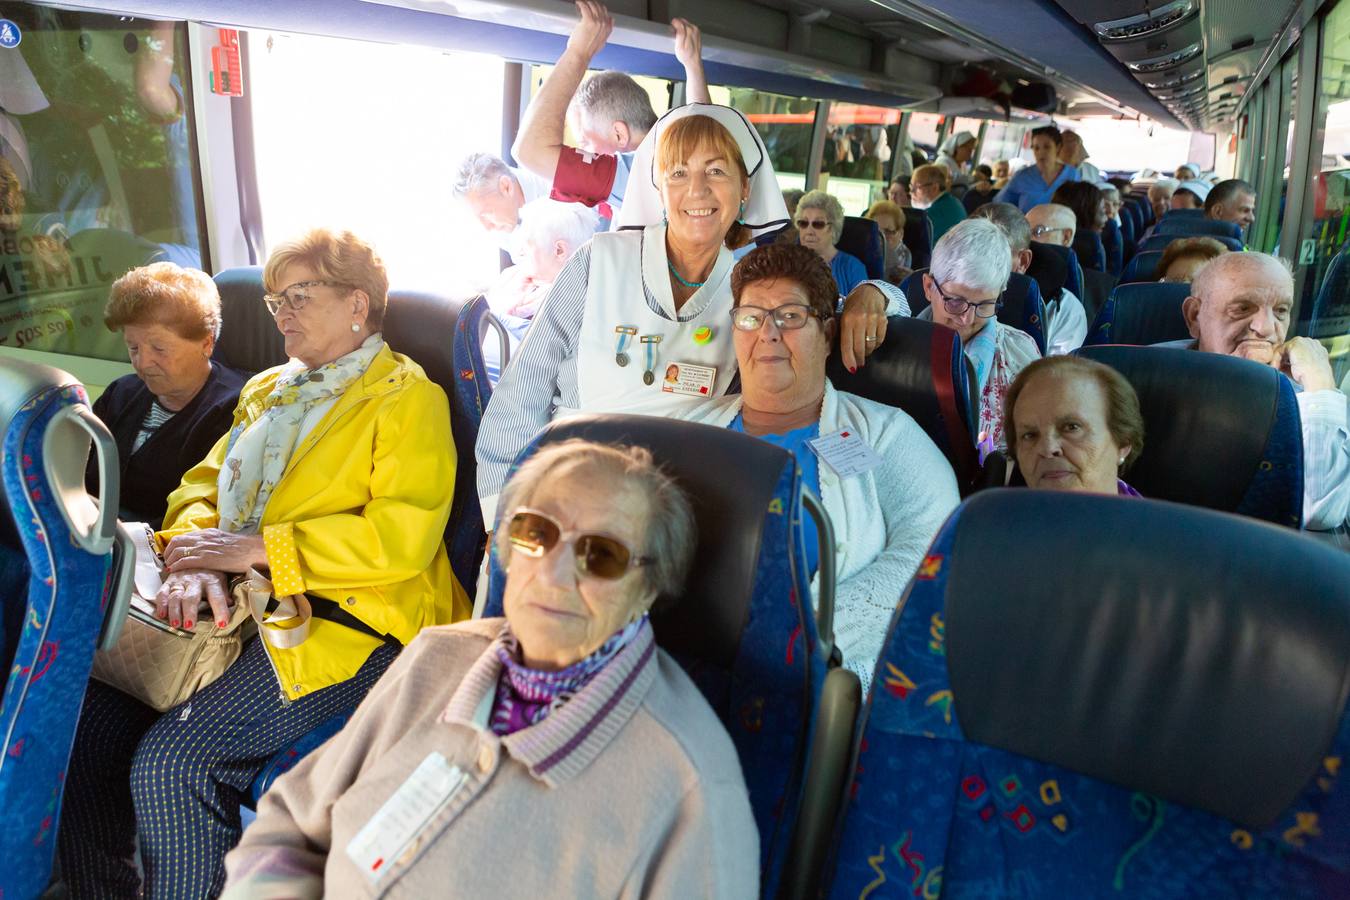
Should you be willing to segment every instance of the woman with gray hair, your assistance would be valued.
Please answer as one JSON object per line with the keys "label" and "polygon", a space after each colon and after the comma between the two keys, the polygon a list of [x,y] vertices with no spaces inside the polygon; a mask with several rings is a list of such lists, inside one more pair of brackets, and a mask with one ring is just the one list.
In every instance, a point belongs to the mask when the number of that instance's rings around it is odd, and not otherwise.
{"label": "woman with gray hair", "polygon": [[1002,411],[1005,392],[1019,371],[1041,355],[1033,337],[994,319],[1011,271],[1011,248],[1001,227],[986,218],[970,218],[954,226],[934,247],[930,268],[923,276],[923,287],[930,306],[919,316],[959,332],[964,353],[974,369],[979,406],[978,444],[987,449],[1004,447]]}
{"label": "woman with gray hair", "polygon": [[393,886],[407,896],[619,896],[741,898],[758,896],[758,837],[736,751],[721,723],[682,668],[656,645],[648,614],[658,600],[678,595],[692,563],[697,533],[689,500],[646,450],[573,440],[542,448],[521,466],[502,494],[503,521],[494,538],[506,572],[503,617],[426,629],[410,644],[342,731],[264,794],[256,820],[227,859],[227,896],[364,896]]}
{"label": "woman with gray hair", "polygon": [[799,243],[815,252],[829,265],[841,296],[846,295],[857,285],[867,281],[866,267],[857,257],[837,249],[836,245],[842,234],[844,212],[841,204],[835,197],[821,190],[812,190],[801,197],[797,206],[794,223],[797,230]]}

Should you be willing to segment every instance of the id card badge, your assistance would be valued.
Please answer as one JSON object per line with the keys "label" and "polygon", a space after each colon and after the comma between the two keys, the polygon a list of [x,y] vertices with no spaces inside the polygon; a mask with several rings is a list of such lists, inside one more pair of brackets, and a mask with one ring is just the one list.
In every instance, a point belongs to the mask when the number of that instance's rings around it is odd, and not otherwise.
{"label": "id card badge", "polygon": [[841,479],[863,474],[881,465],[881,459],[873,450],[854,430],[844,430],[828,435],[823,435],[808,442],[809,446],[819,459],[823,460]]}
{"label": "id card badge", "polygon": [[716,368],[688,363],[671,362],[666,368],[662,385],[662,392],[683,395],[701,397],[710,397],[716,381]]}
{"label": "id card badge", "polygon": [[370,882],[376,881],[399,860],[434,816],[446,806],[467,777],[459,767],[450,765],[441,753],[432,751],[352,839],[345,851]]}

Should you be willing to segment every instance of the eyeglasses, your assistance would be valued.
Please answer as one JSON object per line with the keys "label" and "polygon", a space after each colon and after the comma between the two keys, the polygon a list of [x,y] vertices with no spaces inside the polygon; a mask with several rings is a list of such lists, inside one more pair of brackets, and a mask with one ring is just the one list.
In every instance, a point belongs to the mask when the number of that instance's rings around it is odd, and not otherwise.
{"label": "eyeglasses", "polygon": [[508,539],[514,550],[534,559],[542,558],[561,542],[572,542],[576,569],[578,575],[589,575],[604,580],[616,580],[622,578],[631,568],[652,564],[656,560],[651,557],[636,556],[630,548],[617,538],[596,534],[578,534],[574,532],[564,532],[557,521],[547,514],[523,508],[517,510],[508,524]]}
{"label": "eyeglasses", "polygon": [[963,316],[968,309],[974,309],[976,317],[986,319],[995,316],[1001,305],[1001,300],[997,299],[977,302],[973,302],[946,294],[931,276],[924,276],[929,279],[942,301],[945,309],[952,316]]}
{"label": "eyeglasses", "polygon": [[771,319],[779,330],[799,330],[813,317],[823,319],[828,318],[805,305],[789,303],[770,310],[753,306],[737,306],[730,311],[735,329],[748,332],[758,331],[766,320]]}
{"label": "eyeglasses", "polygon": [[1052,227],[1043,225],[1041,226],[1036,226],[1032,231],[1032,237],[1037,238],[1052,232],[1061,231],[1065,231],[1066,232],[1070,230],[1068,227]]}
{"label": "eyeglasses", "polygon": [[322,280],[309,280],[295,283],[276,293],[265,293],[263,299],[270,313],[275,316],[285,305],[293,311],[300,311],[313,297],[304,289],[319,286],[325,286],[349,289],[350,285]]}
{"label": "eyeglasses", "polygon": [[799,219],[794,222],[798,230],[813,229],[818,230],[830,227],[830,223],[825,220],[810,220]]}
{"label": "eyeglasses", "polygon": [[883,228],[882,230],[883,234],[887,237],[895,237],[901,233],[901,229],[895,228]]}
{"label": "eyeglasses", "polygon": [[913,182],[911,185],[911,189],[928,189],[940,187],[940,183],[934,182]]}

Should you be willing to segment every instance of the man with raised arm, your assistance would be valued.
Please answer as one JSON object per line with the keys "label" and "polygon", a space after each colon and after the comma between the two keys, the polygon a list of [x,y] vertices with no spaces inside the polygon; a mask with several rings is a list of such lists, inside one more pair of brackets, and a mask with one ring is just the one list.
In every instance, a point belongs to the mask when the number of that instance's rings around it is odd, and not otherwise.
{"label": "man with raised arm", "polygon": [[[597,207],[602,217],[609,218],[622,203],[633,153],[658,118],[644,89],[628,75],[614,71],[602,72],[581,84],[593,57],[603,48],[613,28],[613,18],[599,0],[577,0],[580,19],[554,69],[527,108],[511,152],[522,167],[552,182],[551,199]],[[673,19],[675,54],[686,72],[686,101],[711,103],[701,59],[700,30],[686,19]],[[583,143],[582,149],[565,145],[563,136],[570,103],[573,107],[576,125]]]}
{"label": "man with raised arm", "polygon": [[1346,521],[1350,510],[1350,414],[1347,397],[1337,390],[1327,349],[1320,343],[1307,337],[1286,338],[1293,304],[1293,281],[1287,262],[1260,252],[1226,253],[1207,263],[1192,279],[1191,292],[1182,309],[1193,341],[1171,343],[1248,359],[1278,368],[1296,384],[1304,449],[1304,528],[1319,530],[1333,529]]}

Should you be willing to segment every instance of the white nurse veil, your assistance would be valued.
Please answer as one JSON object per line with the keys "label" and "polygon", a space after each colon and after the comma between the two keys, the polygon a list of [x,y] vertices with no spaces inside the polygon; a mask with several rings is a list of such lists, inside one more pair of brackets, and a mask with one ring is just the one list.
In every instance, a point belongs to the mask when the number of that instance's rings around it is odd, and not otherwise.
{"label": "white nurse veil", "polygon": [[660,223],[663,218],[663,203],[657,184],[659,174],[656,170],[655,149],[665,130],[673,123],[691,115],[703,115],[713,118],[725,127],[736,140],[749,175],[749,196],[741,219],[754,236],[777,230],[788,223],[789,215],[764,142],[756,130],[741,112],[730,107],[712,104],[691,103],[671,110],[660,118],[635,151],[622,206],[613,218],[611,229],[638,228]]}

